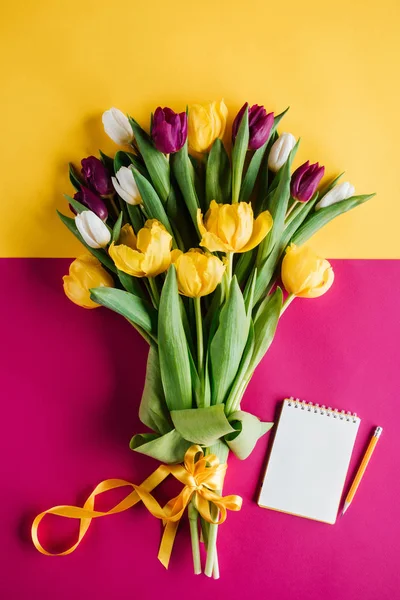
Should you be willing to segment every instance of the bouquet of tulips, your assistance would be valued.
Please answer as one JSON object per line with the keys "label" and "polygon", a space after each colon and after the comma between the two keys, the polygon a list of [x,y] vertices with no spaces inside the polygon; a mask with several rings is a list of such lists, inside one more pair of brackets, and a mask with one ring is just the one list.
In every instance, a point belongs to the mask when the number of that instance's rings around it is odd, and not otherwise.
{"label": "bouquet of tulips", "polygon": [[64,279],[64,292],[75,303],[86,308],[104,306],[124,316],[149,344],[147,373],[138,415],[148,431],[134,435],[129,445],[133,451],[150,456],[162,462],[161,479],[171,473],[185,485],[181,494],[161,508],[150,493],[157,482],[134,486],[136,495],[164,524],[168,537],[159,558],[167,566],[177,524],[184,511],[188,510],[195,573],[201,573],[200,541],[204,542],[207,555],[204,572],[208,576],[219,576],[216,546],[218,524],[225,519],[227,509],[239,510],[241,498],[221,495],[229,451],[246,460],[259,438],[273,426],[242,409],[242,398],[254,371],[273,341],[279,318],[295,297],[315,298],[327,292],[335,278],[330,264],[303,244],[318,230],[334,218],[368,200],[373,195],[355,195],[351,183],[338,183],[339,177],[318,191],[325,167],[307,162],[292,172],[292,165],[299,143],[291,133],[278,134],[278,125],[286,111],[276,116],[262,106],[245,104],[233,121],[229,151],[223,142],[228,111],[223,101],[203,105],[193,105],[181,114],[160,106],[151,117],[149,134],[136,121],[113,107],[102,115],[105,132],[121,147],[112,158],[103,153],[83,159],[80,170],[70,166],[70,180],[77,193],[67,199],[74,217],[60,214],[60,218],[88,251],[73,262]]}

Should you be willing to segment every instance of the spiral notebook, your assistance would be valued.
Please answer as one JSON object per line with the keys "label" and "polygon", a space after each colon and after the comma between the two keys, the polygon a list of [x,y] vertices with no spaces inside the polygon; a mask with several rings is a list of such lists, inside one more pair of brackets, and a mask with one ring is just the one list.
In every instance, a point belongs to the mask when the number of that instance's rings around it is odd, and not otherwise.
{"label": "spiral notebook", "polygon": [[335,523],[348,468],[360,421],[355,414],[290,398],[284,401],[283,406],[260,494],[258,504],[263,507],[332,524]]}

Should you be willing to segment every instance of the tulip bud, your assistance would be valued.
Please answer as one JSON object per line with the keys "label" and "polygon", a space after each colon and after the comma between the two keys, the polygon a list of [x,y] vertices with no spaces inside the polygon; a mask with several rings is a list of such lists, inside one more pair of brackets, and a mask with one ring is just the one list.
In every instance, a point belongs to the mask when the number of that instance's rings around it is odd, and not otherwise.
{"label": "tulip bud", "polygon": [[[82,186],[80,191],[75,193],[74,198],[76,200],[85,206],[90,210],[96,214],[101,220],[105,221],[108,217],[108,211],[106,206],[103,200],[96,194],[86,187]],[[70,205],[71,210],[76,214],[75,209]]]}
{"label": "tulip bud", "polygon": [[306,202],[310,200],[314,194],[324,174],[325,168],[317,163],[310,165],[308,160],[307,162],[300,166],[292,175],[290,188],[292,197],[301,202]]}
{"label": "tulip bud", "polygon": [[266,237],[273,225],[273,220],[269,211],[262,211],[255,220],[251,203],[239,202],[232,204],[219,204],[213,199],[204,218],[199,208],[197,214],[197,224],[202,238],[199,244],[212,252],[234,252],[241,253],[246,252],[254,248]]}
{"label": "tulip bud", "polygon": [[180,293],[186,296],[194,298],[204,296],[213,292],[222,279],[226,266],[217,256],[197,249],[192,249],[183,254],[180,250],[173,250],[171,254],[177,273],[178,288]]}
{"label": "tulip bud", "polygon": [[[274,121],[274,115],[272,112],[267,114],[264,106],[254,105],[249,108],[249,142],[248,149],[255,150],[259,148],[268,140]],[[245,103],[236,116],[232,126],[232,141],[235,141],[240,125],[241,121],[249,103]]]}
{"label": "tulip bud", "polygon": [[112,183],[118,195],[130,205],[136,205],[141,203],[142,201],[134,176],[133,177],[132,169],[128,167],[121,167],[116,174],[116,176],[112,178]]}
{"label": "tulip bud", "polygon": [[136,238],[131,226],[127,225],[121,231],[120,241],[117,245],[113,242],[109,249],[109,254],[118,269],[130,275],[137,277],[154,277],[167,270],[171,262],[171,253],[172,237],[165,228],[159,221],[153,219],[147,221],[142,229],[140,229]]}
{"label": "tulip bud", "polygon": [[86,244],[90,247],[96,249],[106,247],[110,241],[111,235],[107,227],[99,217],[95,213],[88,210],[89,211],[83,211],[75,217],[75,223],[78,230]]}
{"label": "tulip bud", "polygon": [[187,137],[187,116],[185,112],[180,113],[176,113],[171,109],[167,107],[164,108],[158,107],[154,114],[152,129],[151,133],[154,144],[159,151],[165,154],[175,153],[182,148],[186,141]]}
{"label": "tulip bud", "polygon": [[97,158],[93,156],[90,156],[81,160],[82,167],[81,172],[86,181],[92,189],[102,196],[106,196],[113,192],[110,175],[104,164]]}
{"label": "tulip bud", "polygon": [[305,246],[299,247],[292,243],[286,250],[285,256],[282,262],[281,273],[282,282],[287,292],[292,295],[307,298],[315,298],[323,295],[332,286],[334,279],[334,273],[330,263],[326,260],[316,255],[311,248]]}
{"label": "tulip bud", "polygon": [[134,137],[131,125],[127,117],[119,109],[111,108],[103,113],[102,120],[105,132],[116,144],[122,145],[126,145],[131,143]]}
{"label": "tulip bud", "polygon": [[208,152],[216,139],[223,137],[225,130],[228,111],[223,99],[219,103],[215,102],[206,105],[196,104],[190,107],[188,119],[188,139],[189,147],[194,151],[200,153]]}
{"label": "tulip bud", "polygon": [[316,204],[315,209],[316,211],[351,197],[354,195],[355,189],[353,185],[348,182],[342,182],[334,187],[328,192],[324,195],[322,199]]}
{"label": "tulip bud", "polygon": [[90,298],[90,289],[100,287],[114,287],[114,282],[112,276],[102,267],[100,262],[91,254],[87,254],[79,257],[71,263],[69,270],[69,275],[63,276],[63,282],[64,292],[71,301],[80,306],[89,309],[96,308],[100,306]]}
{"label": "tulip bud", "polygon": [[290,153],[296,144],[296,140],[294,136],[290,133],[282,133],[272,146],[268,158],[268,167],[271,171],[275,172],[279,171],[281,167],[285,164],[288,159]]}

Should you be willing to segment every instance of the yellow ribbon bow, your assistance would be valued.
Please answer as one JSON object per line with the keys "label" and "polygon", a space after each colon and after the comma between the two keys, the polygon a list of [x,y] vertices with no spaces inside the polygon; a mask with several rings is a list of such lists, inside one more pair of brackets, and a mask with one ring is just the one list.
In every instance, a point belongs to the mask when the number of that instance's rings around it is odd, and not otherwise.
{"label": "yellow ribbon bow", "polygon": [[[216,491],[222,489],[224,476],[227,468],[227,464],[219,464],[219,459],[213,454],[205,456],[200,445],[192,445],[186,452],[183,465],[161,465],[139,486],[121,479],[109,479],[98,484],[85,502],[83,507],[62,505],[53,507],[41,513],[34,519],[31,530],[32,541],[38,551],[49,556],[63,556],[71,553],[79,546],[91,523],[92,519],[122,512],[142,501],[153,516],[162,520],[165,526],[157,558],[167,569],[179,521],[193,496],[196,508],[203,519],[210,523],[221,524],[226,520],[227,510],[237,511],[241,509],[242,497],[235,495],[221,497]],[[59,553],[49,553],[40,543],[38,537],[39,524],[47,514],[80,520],[78,539],[69,549]],[[150,492],[170,475],[175,476],[184,486],[179,495],[172,499],[162,508]],[[95,498],[102,493],[125,486],[133,488],[128,495],[110,510],[103,512],[94,510]],[[215,520],[211,517],[210,504],[214,505],[221,515]],[[197,461],[196,455],[200,455]]]}

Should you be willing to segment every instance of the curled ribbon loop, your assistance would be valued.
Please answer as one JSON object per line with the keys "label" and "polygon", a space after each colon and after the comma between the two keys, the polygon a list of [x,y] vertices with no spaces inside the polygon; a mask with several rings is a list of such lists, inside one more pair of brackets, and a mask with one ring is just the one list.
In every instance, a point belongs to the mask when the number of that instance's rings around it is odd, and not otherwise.
{"label": "curled ribbon loop", "polygon": [[[226,520],[227,510],[238,511],[242,504],[242,497],[235,495],[223,497],[217,493],[222,487],[227,464],[220,464],[216,456],[212,454],[205,456],[201,446],[193,445],[186,452],[183,465],[161,465],[139,486],[121,479],[108,479],[97,485],[82,507],[63,505],[53,507],[37,515],[32,524],[31,533],[33,544],[40,553],[50,556],[62,556],[72,553],[79,545],[86,533],[93,519],[125,511],[141,501],[153,516],[162,520],[165,525],[158,555],[160,561],[167,569],[176,533],[181,518],[192,497],[200,515],[209,523],[220,524]],[[43,518],[49,514],[80,520],[77,542],[62,553],[50,553],[41,544],[38,537],[38,528]],[[171,474],[184,485],[179,495],[172,499],[162,508],[151,492]],[[128,487],[132,489],[123,500],[106,512],[94,510],[95,499],[98,495],[121,487]],[[218,509],[219,518],[213,519],[210,509],[210,503]]]}

